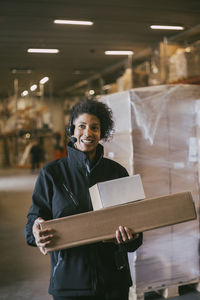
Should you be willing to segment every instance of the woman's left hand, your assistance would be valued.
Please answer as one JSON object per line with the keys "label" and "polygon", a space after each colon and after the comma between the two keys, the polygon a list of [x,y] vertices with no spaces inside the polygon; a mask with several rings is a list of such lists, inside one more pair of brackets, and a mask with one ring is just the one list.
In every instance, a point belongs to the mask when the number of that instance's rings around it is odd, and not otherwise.
{"label": "woman's left hand", "polygon": [[128,228],[125,226],[119,226],[119,227],[116,231],[116,239],[118,244],[126,243],[139,237],[139,234],[133,234],[133,231],[129,228]]}

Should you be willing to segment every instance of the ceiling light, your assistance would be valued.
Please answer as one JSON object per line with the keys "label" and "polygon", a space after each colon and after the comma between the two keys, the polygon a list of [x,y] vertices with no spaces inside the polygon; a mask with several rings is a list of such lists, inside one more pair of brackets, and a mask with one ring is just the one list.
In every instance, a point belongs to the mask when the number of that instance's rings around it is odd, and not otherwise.
{"label": "ceiling light", "polygon": [[105,51],[105,54],[108,55],[132,55],[135,53],[132,51]]}
{"label": "ceiling light", "polygon": [[31,91],[35,91],[37,89],[37,85],[35,84],[31,86],[30,89]]}
{"label": "ceiling light", "polygon": [[57,49],[44,49],[34,48],[30,48],[26,51],[29,53],[50,53],[55,54],[59,52],[59,50]]}
{"label": "ceiling light", "polygon": [[86,26],[90,25],[89,26],[93,25],[93,22],[91,21],[84,21],[68,20],[54,20],[54,23],[57,24],[61,24],[76,25],[88,25]]}
{"label": "ceiling light", "polygon": [[184,30],[184,27],[182,26],[175,26],[161,25],[151,25],[150,28],[153,29],[169,30]]}
{"label": "ceiling light", "polygon": [[185,52],[190,53],[192,51],[191,47],[186,47]]}
{"label": "ceiling light", "polygon": [[14,74],[31,74],[32,73],[32,69],[25,69],[17,68],[13,68],[12,70],[11,68],[11,73]]}
{"label": "ceiling light", "polygon": [[96,92],[92,89],[90,90],[89,91],[89,95],[94,95],[95,93]]}
{"label": "ceiling light", "polygon": [[30,133],[26,133],[25,136],[26,139],[30,139],[31,135]]}
{"label": "ceiling light", "polygon": [[27,96],[28,95],[28,91],[26,90],[24,90],[21,94],[21,96]]}
{"label": "ceiling light", "polygon": [[45,84],[49,79],[49,77],[45,77],[40,80],[40,84]]}

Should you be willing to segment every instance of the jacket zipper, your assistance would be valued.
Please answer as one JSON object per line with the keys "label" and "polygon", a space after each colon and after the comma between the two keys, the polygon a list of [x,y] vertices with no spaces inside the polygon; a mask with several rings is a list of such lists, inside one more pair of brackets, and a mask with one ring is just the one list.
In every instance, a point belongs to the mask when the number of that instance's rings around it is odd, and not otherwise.
{"label": "jacket zipper", "polygon": [[[87,181],[88,188],[89,188],[90,182],[90,169],[88,164],[86,163],[85,173]],[[88,209],[89,211],[93,210],[93,209],[90,196],[89,194]]]}
{"label": "jacket zipper", "polygon": [[55,273],[59,265],[62,260],[61,253],[61,251],[59,251],[58,255],[58,259],[56,264],[53,269],[53,273],[52,275],[54,278],[55,274]]}
{"label": "jacket zipper", "polygon": [[78,201],[74,198],[74,196],[71,191],[67,188],[67,187],[63,182],[63,185],[65,189],[68,193],[71,199],[77,208],[79,205]]}

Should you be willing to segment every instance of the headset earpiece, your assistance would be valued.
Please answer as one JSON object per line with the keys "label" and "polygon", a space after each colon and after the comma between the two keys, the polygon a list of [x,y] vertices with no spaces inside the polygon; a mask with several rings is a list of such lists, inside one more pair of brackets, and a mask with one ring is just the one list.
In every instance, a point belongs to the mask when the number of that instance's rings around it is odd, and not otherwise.
{"label": "headset earpiece", "polygon": [[68,130],[67,134],[70,138],[71,143],[74,145],[76,143],[77,139],[78,138],[73,137],[75,127],[73,123],[73,119],[70,119],[69,126],[67,129]]}
{"label": "headset earpiece", "polygon": [[71,137],[74,133],[75,126],[73,125],[69,127],[68,132],[69,130],[69,134]]}
{"label": "headset earpiece", "polygon": [[75,127],[73,123],[73,119],[70,119],[68,130],[69,137],[70,135],[71,137],[74,133],[74,131]]}

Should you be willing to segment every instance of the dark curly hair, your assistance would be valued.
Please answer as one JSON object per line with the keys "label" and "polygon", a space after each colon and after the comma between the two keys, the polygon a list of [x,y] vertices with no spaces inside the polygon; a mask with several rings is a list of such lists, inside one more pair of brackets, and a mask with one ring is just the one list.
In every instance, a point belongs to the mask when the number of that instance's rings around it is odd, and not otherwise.
{"label": "dark curly hair", "polygon": [[113,114],[111,109],[105,104],[104,103],[93,100],[86,99],[79,102],[72,107],[70,114],[69,131],[70,135],[73,135],[74,130],[74,126],[73,124],[75,119],[80,115],[85,113],[89,114],[94,115],[99,119],[100,123],[101,135],[101,139],[107,140],[112,136],[114,127]]}

